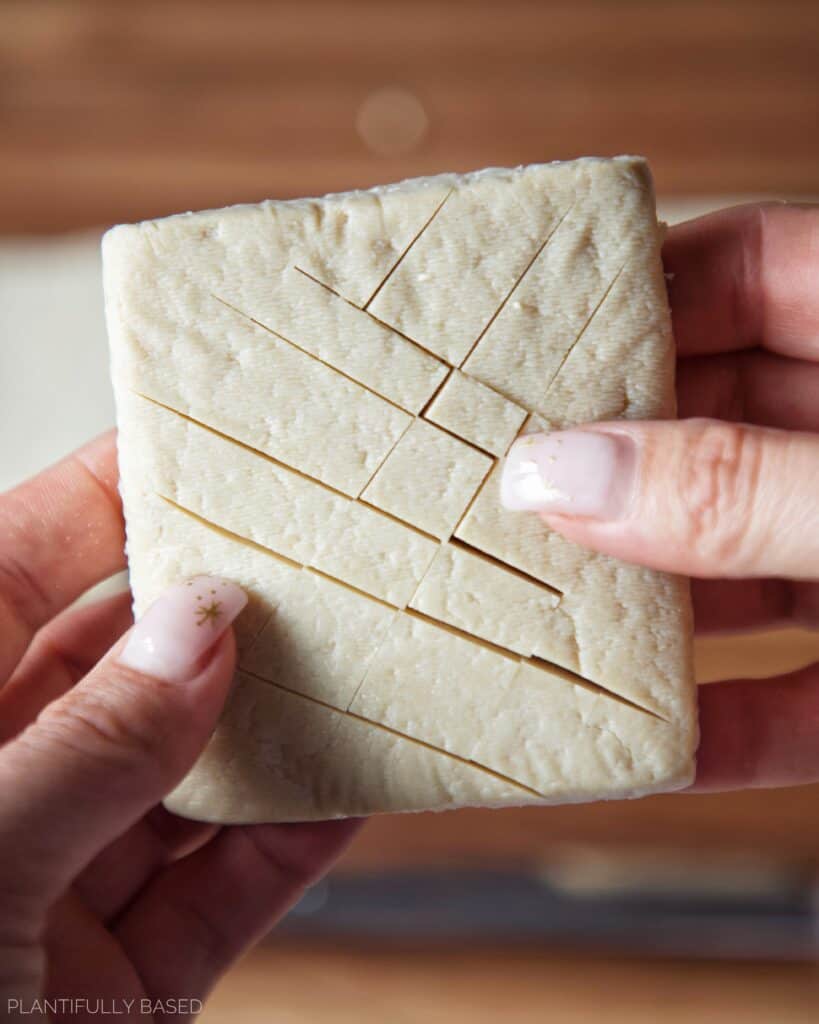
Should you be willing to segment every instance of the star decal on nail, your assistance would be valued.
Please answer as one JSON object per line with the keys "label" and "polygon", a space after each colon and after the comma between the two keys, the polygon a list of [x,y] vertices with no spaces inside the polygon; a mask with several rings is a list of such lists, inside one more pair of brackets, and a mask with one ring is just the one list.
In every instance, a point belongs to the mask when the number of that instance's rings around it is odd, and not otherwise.
{"label": "star decal on nail", "polygon": [[216,623],[222,612],[222,606],[221,602],[212,600],[208,605],[201,605],[196,609],[197,621],[197,626],[203,626],[208,620],[215,627]]}

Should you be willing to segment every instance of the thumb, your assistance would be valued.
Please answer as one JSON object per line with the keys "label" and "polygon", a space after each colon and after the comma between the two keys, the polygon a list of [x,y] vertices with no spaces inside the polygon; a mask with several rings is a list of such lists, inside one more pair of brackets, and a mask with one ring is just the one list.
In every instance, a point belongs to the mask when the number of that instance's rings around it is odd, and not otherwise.
{"label": "thumb", "polygon": [[44,910],[100,849],[126,830],[177,783],[199,754],[216,722],[231,683],[236,649],[229,626],[247,602],[246,594],[233,583],[210,577],[200,577],[169,589],[80,684],[45,708],[38,718],[0,752],[0,889],[10,891],[21,910]]}
{"label": "thumb", "polygon": [[605,422],[547,435],[539,434],[519,438],[509,451],[502,478],[502,501],[506,508],[540,510],[548,525],[573,541],[623,559],[660,569],[701,577],[744,577],[777,576],[808,578],[819,577],[819,534],[816,529],[819,504],[819,436],[703,419],[672,422]]}

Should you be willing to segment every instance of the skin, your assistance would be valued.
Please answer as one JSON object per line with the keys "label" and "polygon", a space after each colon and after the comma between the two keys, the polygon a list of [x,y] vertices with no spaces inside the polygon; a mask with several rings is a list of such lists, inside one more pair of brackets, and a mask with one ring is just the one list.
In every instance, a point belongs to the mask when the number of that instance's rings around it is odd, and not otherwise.
{"label": "skin", "polygon": [[67,608],[89,586],[124,568],[122,515],[118,497],[114,435],[109,433],[0,499],[0,743],[0,1007],[11,997],[26,1004],[40,996],[128,1000],[203,999],[228,966],[265,932],[334,861],[357,830],[358,822],[220,827],[183,820],[163,810],[159,801],[187,771],[206,742],[229,690],[236,653],[230,630],[201,661],[195,679],[183,685],[163,683],[122,667],[115,659],[131,623],[128,593],[80,608]]}
{"label": "skin", "polygon": [[[0,499],[0,811],[0,1000],[53,995],[99,998],[203,998],[230,964],[275,922],[340,853],[358,826],[355,822],[219,828],[178,819],[161,808],[160,799],[184,775],[205,743],[228,692],[235,657],[231,632],[205,657],[191,686],[174,687],[124,669],[115,661],[130,623],[128,594],[75,610],[68,607],[87,588],[123,567],[123,521],[117,492],[114,438],[109,433]],[[753,628],[787,622],[819,623],[817,552],[815,502],[791,501],[780,515],[781,494],[804,493],[804,474],[813,468],[813,495],[819,471],[810,442],[819,427],[819,297],[814,284],[819,260],[819,212],[814,209],[754,206],[725,211],[672,229],[664,251],[679,355],[678,391],[681,416],[701,418],[690,424],[611,425],[610,429],[638,431],[651,473],[645,473],[628,516],[616,524],[550,515],[549,524],[579,542],[641,563],[701,576],[692,587],[698,629]],[[700,694],[702,740],[696,789],[793,784],[819,780],[819,668],[815,666],[772,681],[737,681],[704,687]],[[772,429],[762,448],[775,452],[765,473],[747,473],[747,459],[721,458],[684,466],[691,453],[738,443],[738,420]],[[681,465],[693,480],[708,480],[695,506],[678,480]]]}

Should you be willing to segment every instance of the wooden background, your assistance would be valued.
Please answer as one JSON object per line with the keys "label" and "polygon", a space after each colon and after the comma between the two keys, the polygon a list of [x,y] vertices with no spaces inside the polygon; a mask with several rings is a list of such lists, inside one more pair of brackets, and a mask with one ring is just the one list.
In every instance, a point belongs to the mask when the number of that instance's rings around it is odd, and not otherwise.
{"label": "wooden background", "polygon": [[[304,0],[292,3],[191,0],[100,1],[6,0],[0,3],[0,231],[45,232],[164,214],[187,208],[350,188],[422,173],[595,154],[642,153],[651,158],[660,194],[815,193],[819,155],[819,7],[815,0],[770,2],[566,0],[508,0],[470,3],[465,0]],[[379,93],[393,86],[405,91],[410,110],[428,123],[422,135],[397,125],[408,104],[399,102],[377,114]]]}
{"label": "wooden background", "polygon": [[[336,0],[277,2],[0,0],[0,234],[50,234],[206,206],[351,188],[423,173],[596,154],[639,152],[650,157],[661,196],[819,194],[819,2],[614,2],[464,2]],[[258,951],[224,982],[207,1020],[357,1021],[626,1021],[813,1021],[818,985],[812,967],[610,963],[521,951],[328,950],[283,946]],[[508,864],[547,858],[567,843],[694,850],[760,850],[796,863],[819,863],[819,788],[776,792],[656,798],[638,802],[536,810],[384,818],[372,822],[345,859],[342,870],[418,865]],[[721,667],[731,670],[730,647]]]}

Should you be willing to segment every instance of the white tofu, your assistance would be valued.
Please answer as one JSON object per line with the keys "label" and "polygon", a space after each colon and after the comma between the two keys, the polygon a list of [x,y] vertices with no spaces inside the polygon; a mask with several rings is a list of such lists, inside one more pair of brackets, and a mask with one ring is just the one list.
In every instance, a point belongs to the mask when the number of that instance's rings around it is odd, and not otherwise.
{"label": "white tofu", "polygon": [[144,433],[143,477],[151,492],[167,498],[221,527],[302,565],[309,566],[391,604],[403,607],[416,590],[437,550],[436,543],[415,530],[291,470],[152,403],[136,398],[147,407],[137,409]]}
{"label": "white tofu", "polygon": [[476,553],[448,543],[442,546],[412,599],[410,607],[432,618],[526,657],[534,656],[545,659],[572,670],[579,669],[572,621],[560,607],[560,594]]}
{"label": "white tofu", "polygon": [[[370,662],[380,648],[397,613],[392,608],[376,602],[307,570],[294,570],[288,579],[286,588],[277,588],[276,603],[265,625],[240,662],[243,668],[298,693],[322,700],[340,709],[347,709],[362,680]],[[356,629],[349,628],[354,621]]]}
{"label": "white tofu", "polygon": [[392,806],[416,812],[431,807],[445,809],[468,805],[501,806],[529,801],[533,794],[487,770],[355,716],[328,707],[238,672],[236,685],[219,726],[196,765],[164,802],[171,811],[200,820],[233,823],[276,820],[285,821],[371,815]]}
{"label": "white tofu", "polygon": [[592,785],[598,796],[624,796],[652,790],[679,759],[679,737],[671,724],[575,684],[556,671],[504,655],[428,624],[402,616],[381,646],[351,706],[351,711],[420,739],[469,761],[502,773],[548,797],[566,790],[582,797]]}
{"label": "white tofu", "polygon": [[442,540],[447,539],[492,468],[492,459],[421,419],[416,419],[385,460],[361,495],[363,500]]}
{"label": "white tofu", "polygon": [[460,365],[511,293],[534,256],[560,224],[575,202],[579,172],[551,172],[551,187],[544,189],[542,166],[465,176],[452,182],[452,191],[369,306],[371,311],[453,365]]}
{"label": "white tofu", "polygon": [[454,370],[425,412],[428,419],[453,434],[496,456],[504,455],[521,428],[527,416],[526,409],[506,399],[500,394],[459,370]]}
{"label": "white tofu", "polygon": [[498,465],[453,536],[476,548],[562,591],[560,608],[572,621],[579,668],[582,676],[670,720],[691,714],[691,689],[679,685],[681,666],[692,673],[688,583],[683,579],[623,563],[610,557],[581,549],[550,529],[537,517],[508,511],[498,503]]}
{"label": "white tofu", "polygon": [[[351,496],[356,496],[412,421],[412,416],[214,298],[208,286],[193,282],[188,273],[174,265],[173,255],[161,260],[149,229],[123,225],[108,232],[104,244],[105,274],[118,280],[113,299],[106,299],[112,348],[112,369],[121,390],[138,392],[186,414]],[[315,444],[316,435],[322,434],[322,444]]]}
{"label": "white tofu", "polygon": [[264,323],[284,335],[296,345],[407,411],[415,413],[421,410],[448,372],[447,365],[367,314],[302,270],[291,267],[282,273],[280,295],[272,294],[278,304],[265,316]]}
{"label": "white tofu", "polygon": [[184,215],[112,229],[104,240],[106,304],[118,416],[121,482],[135,610],[139,615],[171,582],[208,572],[235,579],[251,596],[235,627],[239,653],[236,684],[209,746],[166,804],[180,814],[216,822],[286,821],[477,804],[495,806],[632,796],[682,787],[691,781],[697,735],[687,583],[580,549],[552,532],[536,517],[502,510],[498,498],[499,463],[516,433],[604,418],[673,416],[673,351],[650,177],[643,160],[626,157],[427,178],[363,192]]}

